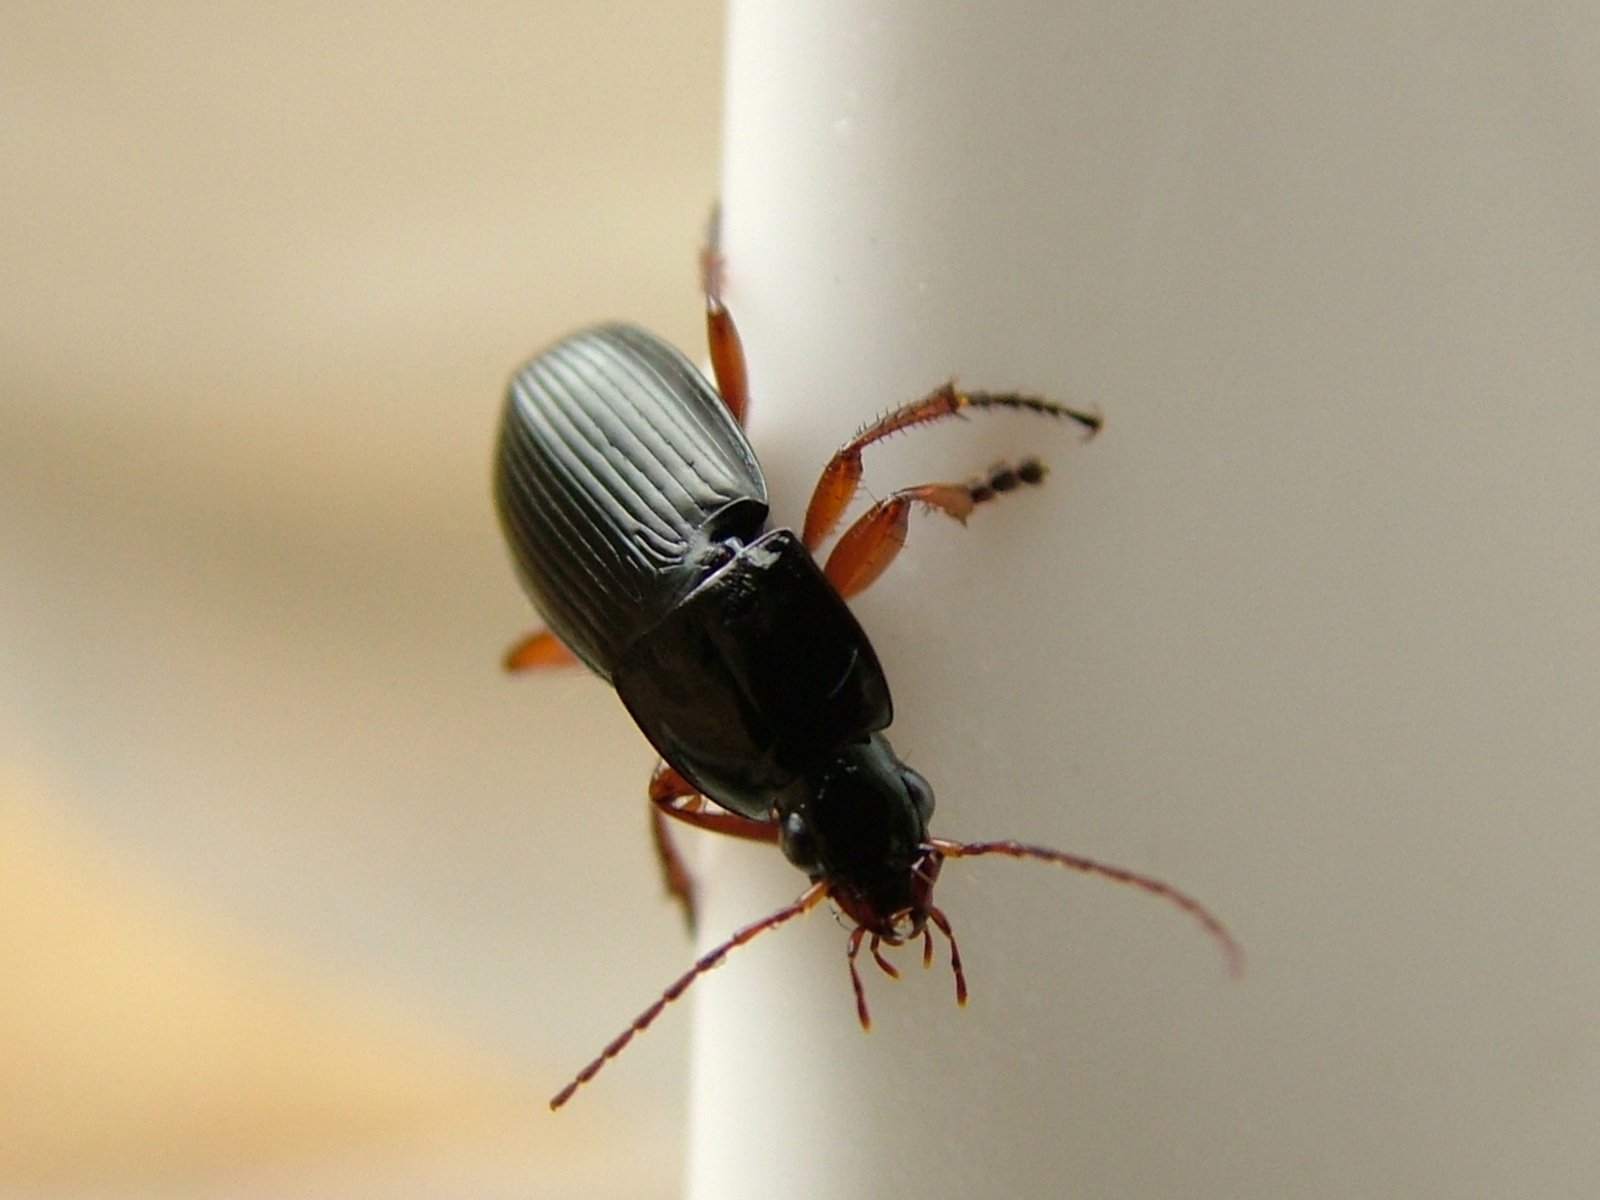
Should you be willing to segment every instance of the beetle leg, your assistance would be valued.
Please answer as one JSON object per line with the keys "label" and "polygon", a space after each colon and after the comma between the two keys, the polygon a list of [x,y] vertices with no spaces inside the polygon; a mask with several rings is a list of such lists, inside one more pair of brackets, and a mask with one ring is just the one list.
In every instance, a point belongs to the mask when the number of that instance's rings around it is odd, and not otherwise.
{"label": "beetle leg", "polygon": [[742,344],[732,318],[727,309],[707,295],[707,329],[712,365],[719,393],[737,423],[742,427],[745,421],[748,398],[747,376]]}
{"label": "beetle leg", "polygon": [[662,760],[653,771],[649,786],[652,837],[667,890],[681,905],[692,933],[696,923],[695,882],[672,837],[667,821],[669,817],[694,827],[755,841],[777,842],[778,828],[775,823],[759,821],[720,809],[706,810],[706,798],[675,769]]}
{"label": "beetle leg", "polygon": [[526,636],[507,651],[502,660],[504,669],[511,672],[534,668],[571,666],[578,664],[575,656],[547,629]]}
{"label": "beetle leg", "polygon": [[667,808],[653,804],[650,811],[652,840],[667,891],[682,907],[689,930],[693,934],[697,923],[697,911],[694,880],[671,836],[667,823]]}
{"label": "beetle leg", "polygon": [[708,345],[715,379],[722,399],[739,425],[744,426],[748,399],[748,379],[742,343],[731,315],[723,304],[721,292],[725,261],[720,250],[720,205],[714,208],[707,224],[706,241],[700,256],[702,284],[705,297]]}
{"label": "beetle leg", "polygon": [[1070,419],[1085,427],[1090,437],[1101,428],[1102,418],[1098,412],[1074,408],[1037,397],[1008,393],[962,392],[951,381],[919,400],[894,410],[864,427],[858,434],[838,450],[823,469],[807,509],[802,538],[807,548],[814,551],[833,529],[858,488],[862,475],[862,451],[868,446],[900,431],[964,413],[965,409],[1008,408]]}
{"label": "beetle leg", "polygon": [[650,786],[650,801],[669,816],[693,827],[754,841],[777,843],[779,834],[776,823],[754,819],[716,807],[707,810],[706,805],[713,804],[678,772],[665,762],[660,762],[653,773]]}
{"label": "beetle leg", "polygon": [[941,511],[964,524],[973,508],[1021,485],[1041,483],[1047,470],[1038,459],[1028,458],[1014,464],[1000,463],[963,484],[929,484],[903,489],[874,504],[840,536],[824,567],[824,575],[846,599],[871,585],[899,553],[904,544],[912,505],[918,503],[930,510]]}

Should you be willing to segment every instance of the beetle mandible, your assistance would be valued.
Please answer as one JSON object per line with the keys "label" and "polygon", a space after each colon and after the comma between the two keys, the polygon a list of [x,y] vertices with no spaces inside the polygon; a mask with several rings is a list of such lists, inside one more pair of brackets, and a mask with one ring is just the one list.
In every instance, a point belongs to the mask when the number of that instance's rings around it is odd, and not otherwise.
{"label": "beetle mandible", "polygon": [[863,450],[892,434],[972,411],[1006,408],[1069,420],[1092,436],[1102,425],[1097,413],[1029,395],[962,390],[950,382],[862,427],[825,465],[799,532],[769,525],[766,483],[742,428],[749,393],[742,345],[721,295],[722,264],[713,227],[701,268],[715,390],[682,354],[655,336],[630,325],[605,325],[571,335],[526,362],[511,379],[499,434],[493,491],[520,582],[547,624],[506,655],[510,670],[578,660],[611,684],[661,758],[649,785],[651,828],[667,886],[694,923],[693,882],[668,833],[668,820],[777,846],[812,882],[795,902],[740,929],[702,956],[550,1101],[557,1109],[703,974],[736,947],[830,899],[852,925],[846,955],[860,1023],[870,1024],[857,958],[864,946],[881,969],[896,974],[879,949],[921,938],[925,965],[932,960],[932,927],[948,940],[958,1002],[966,1000],[966,983],[951,925],[931,897],[944,859],[990,854],[1041,860],[1141,887],[1182,907],[1220,942],[1236,975],[1243,959],[1239,944],[1201,903],[1155,878],[1052,849],[1009,841],[959,843],[928,834],[934,796],[926,781],[897,757],[883,733],[893,718],[889,689],[872,645],[845,602],[873,582],[899,553],[915,506],[964,521],[976,506],[1045,476],[1036,458],[1000,464],[970,481],[905,487],[874,503],[844,531],[821,566],[813,555],[836,527],[861,482]]}

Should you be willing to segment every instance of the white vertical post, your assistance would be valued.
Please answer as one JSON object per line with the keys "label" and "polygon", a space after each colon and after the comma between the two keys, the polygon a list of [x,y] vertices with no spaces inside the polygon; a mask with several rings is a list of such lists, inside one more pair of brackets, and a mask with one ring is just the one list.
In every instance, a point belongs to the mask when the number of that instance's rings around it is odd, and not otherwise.
{"label": "white vertical post", "polygon": [[[1071,429],[1008,413],[911,432],[868,452],[872,490],[963,475],[1003,456],[1037,452],[1054,468],[1046,485],[975,512],[967,529],[925,515],[891,572],[855,604],[895,689],[894,746],[935,787],[940,837],[1047,842],[1171,879],[1228,918],[1252,957],[1245,984],[1230,986],[1216,948],[1173,908],[1126,888],[1000,859],[948,863],[937,896],[961,939],[974,1000],[957,1012],[943,961],[926,974],[902,951],[898,984],[868,970],[875,1029],[857,1030],[843,960],[845,931],[820,911],[737,952],[695,994],[689,1196],[694,1200],[902,1200],[986,1196],[1267,1196],[1593,1194],[1597,1179],[1594,1015],[1600,1008],[1597,690],[1600,514],[1600,284],[1593,239],[1600,166],[1590,113],[1599,18],[1580,8],[1308,6],[737,0],[732,4],[724,199],[729,302],[747,338],[753,430],[781,520],[795,520],[827,454],[865,420],[947,378],[1102,406],[1106,431],[1084,446]],[[798,895],[804,881],[768,848],[716,844],[705,869],[704,937],[715,938]]]}
{"label": "white vertical post", "polygon": [[[1063,37],[1055,2],[933,6],[752,2],[733,4],[723,200],[728,300],[746,338],[753,378],[752,434],[772,479],[777,520],[796,521],[820,465],[863,421],[956,375],[975,388],[1025,390],[1106,408],[1108,437],[1086,446],[1076,425],[998,413],[910,433],[869,451],[867,486],[880,496],[896,485],[967,476],[1000,458],[1036,452],[1054,468],[1047,486],[980,509],[965,531],[942,516],[916,515],[907,552],[856,607],[885,661],[898,710],[891,740],[940,797],[934,832],[953,839],[1015,837],[1138,858],[1148,839],[1078,845],[1082,811],[1112,813],[1130,800],[1092,775],[1095,700],[1077,682],[1092,677],[1094,606],[1107,601],[1083,581],[1082,546],[1104,538],[1114,502],[1103,493],[1121,421],[1119,363],[1093,346],[1101,297],[1085,293],[1072,226],[1088,199],[1076,166],[1078,138],[1098,135],[1056,55],[1030,43],[1032,28]],[[958,1010],[942,942],[934,971],[922,972],[913,947],[892,954],[907,975],[898,984],[866,968],[875,1026],[868,1036],[857,1028],[844,961],[845,931],[823,910],[744,950],[701,986],[696,1002],[690,1194],[694,1198],[1052,1195],[1106,1076],[1138,1070],[1138,1061],[1096,1060],[1103,1037],[1073,998],[1127,954],[1166,956],[1169,966],[1141,976],[1188,993],[1172,1010],[1193,1015],[1227,989],[1220,955],[1182,916],[1158,904],[1103,882],[1089,883],[1050,867],[987,858],[947,863],[939,894],[967,956],[974,1002]],[[712,939],[793,897],[805,881],[772,850],[719,846],[710,853],[703,935]],[[1210,851],[1194,836],[1149,868],[1203,861]],[[1117,932],[1132,929],[1139,949],[1118,946]],[[1099,1021],[1116,1000],[1087,1008]]]}

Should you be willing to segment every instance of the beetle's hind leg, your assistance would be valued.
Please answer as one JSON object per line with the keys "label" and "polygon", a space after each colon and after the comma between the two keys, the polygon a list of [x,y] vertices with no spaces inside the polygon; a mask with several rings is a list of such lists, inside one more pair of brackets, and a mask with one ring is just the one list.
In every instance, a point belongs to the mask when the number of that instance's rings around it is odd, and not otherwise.
{"label": "beetle's hind leg", "polygon": [[742,343],[731,315],[722,302],[722,286],[725,264],[720,245],[721,214],[720,205],[714,206],[707,225],[705,242],[700,255],[701,282],[705,298],[708,347],[718,391],[739,426],[744,426],[748,401],[748,381]]}
{"label": "beetle's hind leg", "polygon": [[862,591],[877,579],[904,547],[912,505],[919,504],[931,511],[940,511],[964,523],[974,507],[1024,485],[1035,485],[1043,481],[1048,469],[1037,459],[1029,457],[1015,463],[1001,462],[964,483],[927,484],[901,489],[875,504],[845,530],[827,560],[823,574],[846,599]]}
{"label": "beetle's hind leg", "polygon": [[962,414],[969,409],[1007,408],[1069,419],[1082,425],[1090,437],[1100,429],[1103,419],[1097,411],[1076,408],[1038,397],[1012,393],[962,392],[951,382],[936,389],[921,399],[894,410],[868,425],[834,454],[822,471],[807,509],[802,536],[805,546],[814,551],[835,527],[859,487],[862,476],[862,452],[869,446],[903,430]]}
{"label": "beetle's hind leg", "polygon": [[759,821],[717,808],[708,808],[709,801],[676,770],[663,761],[658,763],[650,779],[649,792],[652,837],[667,891],[682,906],[687,924],[693,932],[697,918],[695,881],[672,837],[667,821],[670,817],[691,826],[745,839],[771,843],[778,840],[778,828],[775,823]]}

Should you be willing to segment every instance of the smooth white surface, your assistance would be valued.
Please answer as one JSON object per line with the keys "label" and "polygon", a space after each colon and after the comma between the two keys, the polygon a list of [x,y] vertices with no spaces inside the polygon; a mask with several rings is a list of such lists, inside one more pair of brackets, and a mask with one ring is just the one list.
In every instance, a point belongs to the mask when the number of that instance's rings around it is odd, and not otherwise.
{"label": "smooth white surface", "polygon": [[[1180,915],[1130,890],[1004,860],[950,864],[938,892],[966,951],[974,1002],[957,1012],[945,970],[867,980],[878,1025],[865,1038],[854,1026],[839,928],[822,913],[735,954],[696,994],[690,1192],[692,1199],[1013,1196],[1281,1197],[1586,1195],[1600,1189],[1600,900],[1596,893],[1600,571],[1600,251],[1595,234],[1600,19],[1584,9],[1366,5],[798,4],[745,0],[732,5],[724,193],[730,300],[746,336],[755,391],[752,428],[781,512],[797,517],[816,468],[857,423],[955,373],[976,386],[1030,388],[1104,406],[1107,431],[1084,447],[1064,428],[1004,414],[899,438],[867,463],[873,488],[965,473],[1003,455],[1037,450],[1056,467],[1045,489],[977,513],[966,531],[925,519],[892,573],[858,604],[896,689],[895,745],[938,791],[942,836],[1035,838],[1160,874],[1214,905],[1248,946],[1249,978],[1230,986],[1212,945]],[[769,851],[718,846],[707,864],[708,938],[794,896],[800,879]]]}

